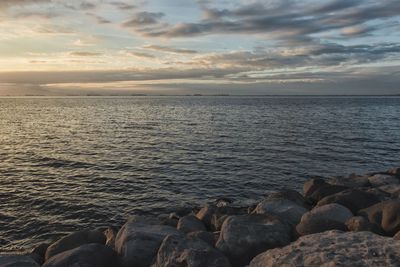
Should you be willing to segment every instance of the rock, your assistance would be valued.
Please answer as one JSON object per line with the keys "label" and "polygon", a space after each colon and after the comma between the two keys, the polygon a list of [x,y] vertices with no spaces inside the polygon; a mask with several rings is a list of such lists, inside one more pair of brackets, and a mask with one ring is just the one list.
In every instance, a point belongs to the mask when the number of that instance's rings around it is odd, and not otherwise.
{"label": "rock", "polygon": [[361,216],[355,216],[346,221],[345,225],[349,231],[358,232],[363,231],[367,231],[374,232],[374,233],[382,235],[383,233],[380,228],[376,225],[369,222],[368,219],[365,218]]}
{"label": "rock", "polygon": [[345,186],[351,188],[355,188],[366,187],[371,186],[371,185],[368,179],[368,176],[362,176],[354,174],[351,175],[347,177],[333,177],[329,179],[329,183],[333,185],[338,185]]}
{"label": "rock", "polygon": [[103,232],[106,238],[106,242],[105,244],[112,249],[114,249],[115,245],[115,239],[116,233],[115,229],[109,227]]}
{"label": "rock", "polygon": [[308,212],[308,209],[304,208],[305,207],[300,205],[290,200],[284,199],[267,199],[258,204],[254,212],[258,214],[264,214],[268,213],[270,214],[274,214],[280,217],[284,220],[293,225],[297,225],[300,221],[300,220],[304,213]]}
{"label": "rock", "polygon": [[279,191],[271,194],[265,199],[270,200],[277,200],[284,199],[289,200],[297,204],[298,205],[308,208],[308,206],[304,197],[298,192],[294,190],[282,190],[284,191]]}
{"label": "rock", "polygon": [[322,199],[318,202],[316,206],[318,207],[332,203],[336,203],[346,207],[352,211],[355,215],[359,210],[369,207],[381,201],[375,194],[364,192],[360,190],[354,189],[348,189],[332,195],[326,197]]}
{"label": "rock", "polygon": [[375,174],[375,175],[368,177],[368,179],[370,183],[373,187],[377,187],[385,185],[394,184],[400,184],[400,183],[399,179],[394,176],[390,175],[380,174]]}
{"label": "rock", "polygon": [[400,168],[392,168],[388,170],[387,173],[395,176],[400,177]]}
{"label": "rock", "polygon": [[400,240],[400,231],[396,233],[393,237],[393,239],[398,240]]}
{"label": "rock", "polygon": [[156,260],[152,267],[174,267],[178,266],[193,267],[230,267],[229,260],[219,251],[215,249],[205,242],[199,239],[191,237],[167,236],[163,241],[158,251]]}
{"label": "rock", "polygon": [[363,192],[374,194],[380,201],[381,202],[391,199],[392,195],[390,193],[383,191],[378,188],[360,188],[360,190],[365,191]]}
{"label": "rock", "polygon": [[148,267],[156,255],[159,247],[164,238],[169,235],[174,235],[183,236],[182,232],[172,227],[164,225],[159,225],[160,221],[150,217],[135,216],[130,218],[118,232],[115,243],[115,250],[117,251],[122,267],[129,267],[133,266],[138,267]]}
{"label": "rock", "polygon": [[52,244],[48,247],[45,256],[46,261],[53,256],[57,254],[80,246],[86,244],[93,243],[106,244],[106,238],[104,234],[100,231],[94,230],[95,231],[87,230],[75,232],[64,237]]}
{"label": "rock", "polygon": [[317,178],[312,178],[304,183],[303,187],[303,191],[304,195],[306,198],[310,196],[314,191],[323,186],[327,185],[327,184],[323,179]]}
{"label": "rock", "polygon": [[344,206],[334,203],[333,204],[329,204],[319,207],[317,207],[303,215],[300,222],[296,227],[296,232],[301,236],[335,229],[340,230],[346,229],[345,222],[353,216],[352,212]]}
{"label": "rock", "polygon": [[366,267],[385,266],[399,266],[400,250],[400,242],[389,238],[380,236],[370,232],[351,232],[330,231],[311,235],[302,237],[295,242],[286,247],[267,251],[259,255],[252,260],[249,267],[295,266],[362,266]]}
{"label": "rock", "polygon": [[64,267],[68,266],[97,267],[105,267],[118,266],[118,259],[115,252],[110,248],[104,245],[100,244],[93,243],[91,244],[86,244],[81,246],[58,254],[49,259],[45,263],[42,267]]}
{"label": "rock", "polygon": [[222,227],[223,223],[230,215],[221,215],[215,214],[212,216],[212,220],[211,222],[212,226],[212,230],[216,231],[220,231]]}
{"label": "rock", "polygon": [[245,214],[247,213],[247,209],[242,208],[238,207],[224,206],[217,206],[212,204],[208,204],[200,210],[196,215],[196,217],[204,223],[207,228],[213,231],[218,230],[213,226],[213,221],[219,220],[219,218],[224,216],[227,215],[234,215]]}
{"label": "rock", "polygon": [[256,255],[268,249],[285,246],[290,243],[291,237],[291,228],[285,223],[284,223],[276,216],[268,214],[251,214],[249,215],[245,215],[231,216],[226,219],[223,225],[216,247],[228,257],[233,266],[244,266]]}
{"label": "rock", "polygon": [[395,200],[390,200],[379,203],[365,209],[360,210],[358,214],[367,218],[370,222],[375,224],[381,227],[384,232],[388,235],[392,236],[397,233],[400,229],[400,199],[393,199]]}
{"label": "rock", "polygon": [[188,237],[192,237],[200,239],[209,244],[209,245],[214,247],[216,242],[216,239],[214,233],[205,231],[198,231],[196,232],[191,232],[187,234]]}
{"label": "rock", "polygon": [[320,187],[315,190],[307,199],[308,202],[314,204],[312,203],[316,203],[325,197],[338,193],[347,189],[348,189],[348,187],[339,185],[333,185],[327,184],[325,185]]}
{"label": "rock", "polygon": [[40,265],[41,265],[44,263],[45,259],[45,255],[47,250],[49,246],[49,244],[47,243],[43,243],[32,249],[29,255],[32,258]]}
{"label": "rock", "polygon": [[192,215],[188,215],[179,219],[177,227],[177,229],[186,233],[198,231],[206,231],[206,228],[202,221],[197,218],[196,216]]}
{"label": "rock", "polygon": [[0,255],[0,267],[39,267],[40,265],[32,258],[26,255],[25,255],[24,255],[2,254],[4,255]]}
{"label": "rock", "polygon": [[383,185],[378,187],[378,189],[389,194],[393,197],[399,198],[398,197],[400,193],[400,184],[389,184],[387,185]]}

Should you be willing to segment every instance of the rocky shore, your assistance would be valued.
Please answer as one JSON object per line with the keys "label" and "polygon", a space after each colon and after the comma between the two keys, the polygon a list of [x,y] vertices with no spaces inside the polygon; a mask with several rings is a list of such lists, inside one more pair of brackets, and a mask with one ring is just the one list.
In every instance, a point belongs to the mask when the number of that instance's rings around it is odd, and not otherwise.
{"label": "rocky shore", "polygon": [[150,267],[240,267],[245,266],[256,267],[279,266],[400,266],[400,167],[386,171],[359,175],[353,174],[347,177],[313,178],[304,183],[302,193],[292,190],[285,190],[269,194],[262,202],[249,207],[237,206],[229,199],[220,199],[206,205],[199,210],[162,215],[157,217],[133,216],[119,229],[88,229],[70,234],[49,244],[43,244],[24,254],[0,254],[0,266],[42,267]]}

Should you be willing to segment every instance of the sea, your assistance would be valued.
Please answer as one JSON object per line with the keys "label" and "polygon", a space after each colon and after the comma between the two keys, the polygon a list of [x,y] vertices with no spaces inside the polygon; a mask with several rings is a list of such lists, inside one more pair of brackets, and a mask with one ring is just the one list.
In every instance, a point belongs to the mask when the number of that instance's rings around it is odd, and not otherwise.
{"label": "sea", "polygon": [[165,214],[180,209],[190,209],[222,196],[244,203],[261,200],[274,190],[289,189],[301,190],[303,182],[313,176],[326,177],[385,170],[400,165],[400,97],[318,96],[133,96],[127,97],[0,97],[0,251],[22,251],[70,232],[83,229],[122,225],[130,215]]}

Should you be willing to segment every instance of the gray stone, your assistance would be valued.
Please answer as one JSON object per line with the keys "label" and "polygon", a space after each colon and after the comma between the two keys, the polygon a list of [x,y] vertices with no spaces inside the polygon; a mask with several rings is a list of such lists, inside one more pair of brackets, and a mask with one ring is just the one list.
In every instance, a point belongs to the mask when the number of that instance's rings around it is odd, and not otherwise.
{"label": "gray stone", "polygon": [[204,223],[207,228],[208,229],[214,231],[218,230],[217,228],[216,230],[214,223],[220,221],[220,218],[225,216],[228,215],[233,215],[246,214],[247,212],[247,208],[238,207],[230,206],[218,206],[214,204],[208,204],[200,210],[196,215],[196,217]]}
{"label": "gray stone", "polygon": [[333,177],[329,179],[329,183],[335,185],[339,185],[346,186],[351,188],[355,188],[366,187],[371,186],[371,185],[368,179],[368,176],[362,176],[354,174],[349,175],[351,176],[343,177]]}
{"label": "gray stone", "polygon": [[400,168],[392,168],[388,170],[387,173],[395,176],[400,177]]}
{"label": "gray stone", "polygon": [[6,254],[1,254],[0,257],[0,267],[39,267],[40,265],[32,258],[26,255]]}
{"label": "gray stone", "polygon": [[400,184],[389,184],[387,185],[383,185],[378,187],[379,190],[386,192],[392,196],[394,196],[398,197],[398,196],[400,192]]}
{"label": "gray stone", "polygon": [[301,236],[335,229],[342,230],[346,229],[345,222],[353,216],[353,214],[350,210],[343,206],[333,203],[335,204],[329,204],[319,207],[317,207],[303,215],[300,222],[296,227],[296,232]]}
{"label": "gray stone", "polygon": [[122,267],[129,267],[133,266],[138,267],[148,267],[156,255],[163,239],[169,235],[174,235],[183,236],[183,233],[173,227],[164,225],[158,225],[159,220],[147,217],[135,216],[136,217],[131,217],[119,231],[116,238],[115,245],[115,250],[117,251]]}
{"label": "gray stone", "polygon": [[361,266],[365,267],[386,266],[399,266],[400,250],[400,242],[389,238],[380,236],[370,232],[351,232],[330,231],[311,235],[302,237],[295,242],[285,247],[267,251],[259,255],[252,260],[249,267],[266,267],[289,266],[301,266],[308,267],[323,266],[327,267],[332,266]]}
{"label": "gray stone", "polygon": [[349,189],[348,187],[339,185],[333,185],[327,184],[325,185],[320,187],[315,190],[307,199],[308,202],[312,204],[315,203],[316,203],[325,197],[338,193],[347,189]]}
{"label": "gray stone", "polygon": [[42,267],[65,267],[69,266],[84,267],[118,267],[118,259],[115,252],[110,248],[104,245],[92,243],[93,244],[86,244],[81,246],[58,254],[49,259],[45,263]]}
{"label": "gray stone", "polygon": [[94,231],[88,230],[84,230],[82,231],[74,232],[60,239],[48,247],[45,256],[46,261],[53,256],[57,254],[68,250],[73,249],[82,245],[91,243],[106,244],[106,238],[103,232],[95,230]]}
{"label": "gray stone", "polygon": [[258,214],[264,214],[268,213],[270,214],[274,214],[280,217],[289,223],[295,225],[299,223],[301,218],[304,213],[308,212],[308,209],[290,200],[284,199],[267,199],[258,204],[254,212]]}
{"label": "gray stone", "polygon": [[193,267],[230,267],[229,260],[219,251],[215,249],[205,242],[194,237],[167,236],[163,241],[158,251],[156,260],[152,267],[174,267],[178,266]]}
{"label": "gray stone", "polygon": [[45,256],[47,249],[48,248],[50,244],[46,243],[43,243],[33,248],[29,254],[29,256],[33,258],[39,265],[41,265],[43,264],[45,260]]}
{"label": "gray stone", "polygon": [[256,255],[268,249],[285,246],[290,243],[291,237],[291,229],[288,224],[284,223],[276,216],[268,214],[252,214],[248,215],[231,216],[226,219],[223,225],[216,247],[224,253],[229,258],[232,265],[235,266],[244,266]]}
{"label": "gray stone", "polygon": [[182,231],[185,233],[193,232],[198,231],[206,231],[206,228],[203,222],[193,215],[188,215],[179,219],[177,226],[177,229]]}

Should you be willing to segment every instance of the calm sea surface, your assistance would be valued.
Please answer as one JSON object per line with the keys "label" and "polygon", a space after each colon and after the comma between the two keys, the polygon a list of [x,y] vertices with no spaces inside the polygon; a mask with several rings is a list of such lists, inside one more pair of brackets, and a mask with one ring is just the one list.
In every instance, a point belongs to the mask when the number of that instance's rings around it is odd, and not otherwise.
{"label": "calm sea surface", "polygon": [[145,97],[125,98],[0,98],[0,250],[14,250],[28,248],[34,244],[77,229],[122,224],[128,214],[165,213],[180,207],[195,206],[217,197],[226,196],[239,200],[260,199],[271,190],[285,188],[300,188],[302,182],[311,175],[330,176],[381,170],[400,165],[400,97]]}

